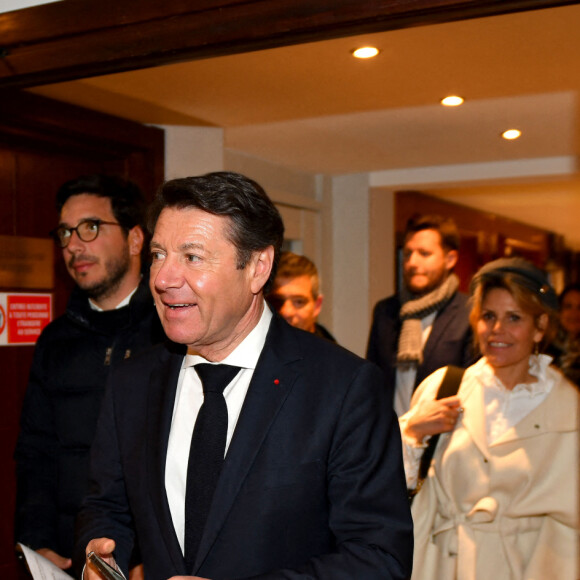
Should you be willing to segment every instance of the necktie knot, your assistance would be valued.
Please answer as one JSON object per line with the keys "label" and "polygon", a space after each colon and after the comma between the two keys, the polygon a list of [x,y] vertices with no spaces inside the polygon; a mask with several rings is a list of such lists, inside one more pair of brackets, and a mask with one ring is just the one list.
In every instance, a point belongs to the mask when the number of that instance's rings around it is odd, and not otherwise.
{"label": "necktie knot", "polygon": [[212,392],[223,393],[225,388],[237,374],[241,368],[239,367],[223,364],[214,365],[206,363],[196,364],[194,368],[201,380],[204,392]]}

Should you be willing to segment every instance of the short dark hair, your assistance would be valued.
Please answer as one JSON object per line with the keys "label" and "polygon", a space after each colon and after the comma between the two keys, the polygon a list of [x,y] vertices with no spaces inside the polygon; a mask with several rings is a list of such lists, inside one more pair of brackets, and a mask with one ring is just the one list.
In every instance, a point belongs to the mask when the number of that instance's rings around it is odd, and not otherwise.
{"label": "short dark hair", "polygon": [[302,276],[309,276],[311,283],[312,295],[314,299],[318,298],[320,291],[319,275],[315,264],[306,256],[296,254],[292,252],[286,251],[281,254],[276,276],[280,278],[294,278]]}
{"label": "short dark hair", "polygon": [[435,214],[414,214],[407,222],[404,234],[405,239],[410,235],[425,230],[436,230],[440,235],[442,248],[447,251],[454,250],[459,250],[460,242],[460,236],[455,221],[451,218],[445,217]]}
{"label": "short dark hair", "polygon": [[68,199],[76,195],[87,194],[110,199],[113,215],[122,227],[126,230],[125,235],[131,229],[136,226],[144,227],[145,219],[145,200],[139,187],[134,183],[118,176],[102,174],[92,174],[78,177],[63,184],[59,189],[56,196],[56,208],[60,212]]}
{"label": "short dark hair", "polygon": [[268,293],[275,277],[284,235],[284,225],[280,213],[261,186],[251,179],[240,174],[231,172],[214,172],[203,175],[170,180],[164,183],[159,189],[149,211],[147,223],[151,235],[163,209],[168,208],[184,209],[189,208],[197,208],[211,214],[230,218],[229,239],[237,250],[237,269],[244,269],[254,252],[261,251],[270,246],[274,248],[274,263],[270,277],[264,288],[264,293]]}

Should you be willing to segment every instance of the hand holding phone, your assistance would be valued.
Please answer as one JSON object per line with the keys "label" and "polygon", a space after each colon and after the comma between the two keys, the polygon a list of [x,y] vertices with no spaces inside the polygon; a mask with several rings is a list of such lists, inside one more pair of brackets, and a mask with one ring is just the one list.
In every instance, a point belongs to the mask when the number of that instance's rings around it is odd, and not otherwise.
{"label": "hand holding phone", "polygon": [[101,575],[105,580],[126,580],[123,575],[110,565],[104,560],[92,551],[86,556],[88,561]]}

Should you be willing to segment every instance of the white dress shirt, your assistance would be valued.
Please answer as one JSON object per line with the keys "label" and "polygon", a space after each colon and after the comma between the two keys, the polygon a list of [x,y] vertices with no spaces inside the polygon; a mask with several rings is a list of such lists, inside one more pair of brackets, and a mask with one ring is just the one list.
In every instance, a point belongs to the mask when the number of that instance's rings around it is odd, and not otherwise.
{"label": "white dress shirt", "polygon": [[[178,380],[166,460],[165,486],[173,523],[182,551],[184,547],[185,498],[188,462],[191,439],[196,418],[203,401],[203,388],[198,375],[192,367],[198,363],[209,363],[202,356],[187,354],[184,359]],[[265,342],[272,316],[272,312],[264,302],[262,315],[257,325],[235,350],[220,363],[241,367],[241,370],[226,387],[223,394],[226,402],[228,413],[228,426],[226,444],[226,455],[234,432],[249,385]]]}
{"label": "white dress shirt", "polygon": [[511,428],[525,417],[545,400],[548,394],[552,389],[554,381],[546,377],[546,371],[552,359],[546,355],[530,356],[529,363],[529,373],[538,379],[536,383],[520,383],[510,390],[506,388],[494,373],[492,368],[487,364],[482,365],[481,381],[484,387],[484,400],[486,420],[486,428],[488,444],[492,444]]}

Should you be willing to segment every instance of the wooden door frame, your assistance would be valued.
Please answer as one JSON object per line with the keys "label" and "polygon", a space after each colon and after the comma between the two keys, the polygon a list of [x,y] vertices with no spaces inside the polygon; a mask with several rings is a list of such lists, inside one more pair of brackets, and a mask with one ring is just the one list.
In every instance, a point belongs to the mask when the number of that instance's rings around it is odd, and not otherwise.
{"label": "wooden door frame", "polygon": [[124,0],[66,0],[31,8],[0,14],[0,88],[22,88],[185,61],[365,33],[369,33],[579,3],[568,0],[254,0],[197,0],[191,3],[180,0],[141,0],[135,3]]}
{"label": "wooden door frame", "polygon": [[164,130],[144,125],[128,120],[18,90],[4,90],[0,96],[0,147],[11,150],[49,147],[51,151],[75,152],[79,154],[92,155],[99,159],[115,161],[123,160],[123,175],[128,178],[135,178],[149,200],[164,178],[165,140]]}

